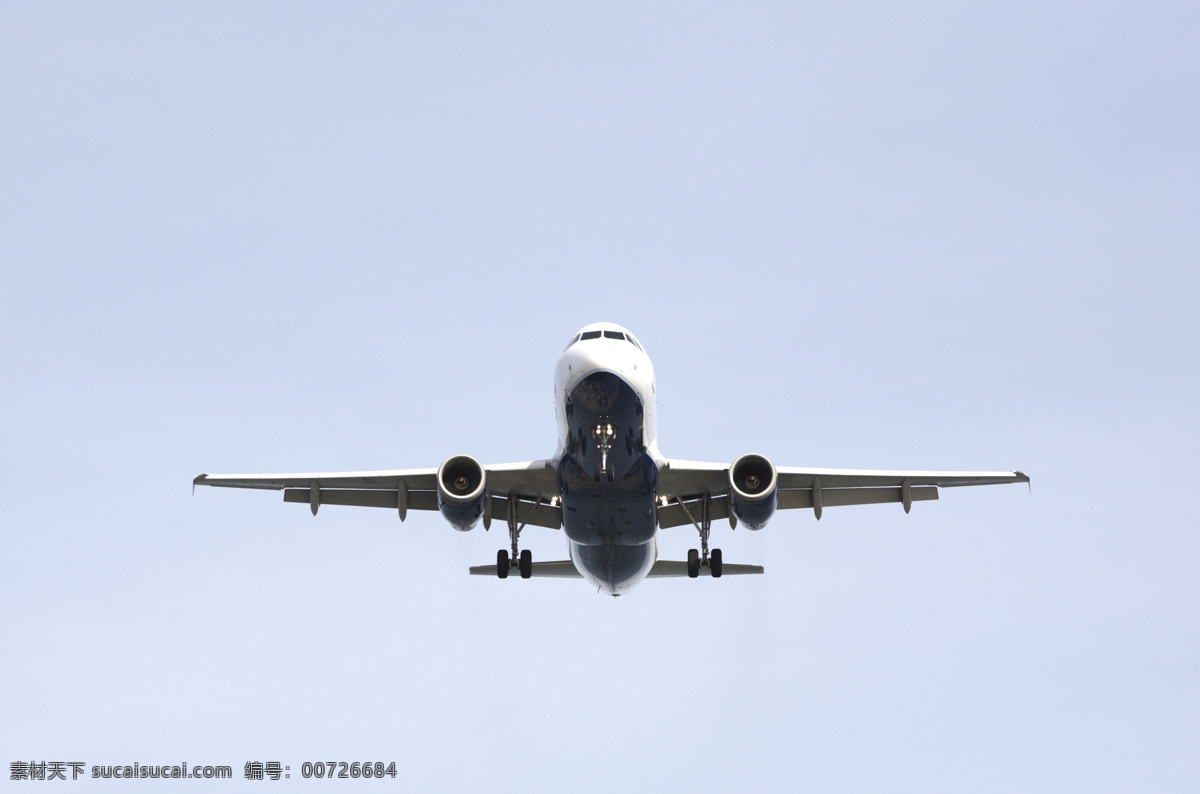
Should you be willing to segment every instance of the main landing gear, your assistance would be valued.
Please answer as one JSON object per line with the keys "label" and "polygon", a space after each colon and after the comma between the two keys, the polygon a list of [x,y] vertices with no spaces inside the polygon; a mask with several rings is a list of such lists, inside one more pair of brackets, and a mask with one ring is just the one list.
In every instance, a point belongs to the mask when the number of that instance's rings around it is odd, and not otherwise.
{"label": "main landing gear", "polygon": [[711,577],[718,578],[722,576],[723,568],[722,551],[718,547],[707,554],[706,559],[702,561],[699,552],[695,549],[689,549],[688,554],[687,569],[689,578],[699,578],[701,567],[709,567]]}
{"label": "main landing gear", "polygon": [[516,558],[516,566],[511,562],[508,550],[501,549],[497,553],[497,576],[502,579],[507,578],[511,568],[516,567],[521,577],[527,579],[531,577],[532,569],[532,559],[530,550],[521,551]]}
{"label": "main landing gear", "polygon": [[713,549],[710,554],[708,543],[711,526],[711,497],[708,493],[699,502],[700,514],[700,521],[696,519],[683,501],[677,498],[677,501],[699,532],[701,540],[701,550],[692,549],[688,550],[687,567],[687,573],[690,578],[699,578],[701,567],[708,568],[711,576],[715,578],[721,577],[723,573],[723,561],[721,549]]}
{"label": "main landing gear", "polygon": [[[509,495],[507,502],[507,523],[511,544],[511,558],[508,550],[502,549],[497,552],[496,572],[499,579],[507,578],[511,569],[516,568],[521,578],[526,579],[531,578],[532,572],[532,556],[529,550],[519,551],[518,546],[520,533],[526,524],[518,524],[518,501],[516,495]],[[541,505],[540,498],[533,509]]]}

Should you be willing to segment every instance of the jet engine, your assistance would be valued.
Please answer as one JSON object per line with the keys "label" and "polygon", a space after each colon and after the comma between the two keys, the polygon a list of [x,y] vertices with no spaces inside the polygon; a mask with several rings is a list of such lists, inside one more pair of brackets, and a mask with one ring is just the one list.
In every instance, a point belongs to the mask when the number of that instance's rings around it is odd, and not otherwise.
{"label": "jet engine", "polygon": [[439,468],[437,474],[437,499],[439,511],[456,530],[467,531],[473,529],[484,513],[487,496],[485,471],[479,462],[470,456],[458,455],[447,459]]}
{"label": "jet engine", "polygon": [[752,530],[762,529],[775,512],[778,501],[778,491],[776,469],[767,458],[756,454],[746,454],[735,460],[729,470],[730,502],[732,513],[741,524]]}

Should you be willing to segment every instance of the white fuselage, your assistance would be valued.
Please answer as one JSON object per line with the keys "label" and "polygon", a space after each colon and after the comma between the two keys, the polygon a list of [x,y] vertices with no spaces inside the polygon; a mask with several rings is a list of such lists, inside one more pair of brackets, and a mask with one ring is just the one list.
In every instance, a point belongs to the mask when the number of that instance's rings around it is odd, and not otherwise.
{"label": "white fuselage", "polygon": [[[563,352],[556,364],[554,376],[554,391],[559,449],[555,457],[560,457],[565,448],[568,430],[565,408],[568,395],[583,380],[590,375],[603,372],[617,375],[636,391],[644,406],[643,442],[658,461],[655,390],[654,372],[650,359],[644,350],[627,342],[602,338],[574,343]],[[629,334],[620,327],[610,324],[596,324],[582,330],[597,329],[617,330]]]}
{"label": "white fuselage", "polygon": [[555,403],[559,445],[554,459],[558,462],[563,505],[563,526],[570,542],[571,559],[581,574],[602,590],[618,596],[631,589],[649,572],[657,556],[656,529],[656,487],[660,456],[657,448],[654,373],[649,357],[627,330],[605,322],[582,328],[558,360],[555,371]]}

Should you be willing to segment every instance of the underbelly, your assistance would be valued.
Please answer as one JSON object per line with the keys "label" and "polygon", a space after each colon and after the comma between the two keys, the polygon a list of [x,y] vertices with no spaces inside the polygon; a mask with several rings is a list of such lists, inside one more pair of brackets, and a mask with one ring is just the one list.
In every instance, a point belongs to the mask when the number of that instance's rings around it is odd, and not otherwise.
{"label": "underbelly", "polygon": [[636,546],[648,543],[653,539],[656,527],[655,505],[658,467],[646,451],[644,442],[643,407],[636,391],[619,377],[610,373],[595,373],[581,381],[568,396],[566,406],[568,433],[559,467],[564,529],[572,543],[584,546]]}
{"label": "underbelly", "polygon": [[580,574],[601,591],[616,596],[626,593],[644,579],[654,565],[657,554],[657,542],[652,538],[650,542],[635,546],[586,546],[575,543],[570,543],[570,556]]}

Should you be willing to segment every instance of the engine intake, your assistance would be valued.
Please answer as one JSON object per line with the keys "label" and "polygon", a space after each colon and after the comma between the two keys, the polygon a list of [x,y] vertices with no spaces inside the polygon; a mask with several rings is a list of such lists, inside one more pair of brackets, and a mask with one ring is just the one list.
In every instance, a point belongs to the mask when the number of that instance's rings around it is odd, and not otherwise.
{"label": "engine intake", "polygon": [[437,474],[437,497],[439,511],[456,530],[467,531],[473,529],[483,515],[487,496],[485,471],[479,462],[470,456],[458,455],[447,459],[439,468]]}
{"label": "engine intake", "polygon": [[730,504],[732,513],[740,523],[753,531],[763,528],[775,512],[778,502],[778,491],[776,469],[766,457],[755,454],[746,454],[735,460],[729,470]]}

